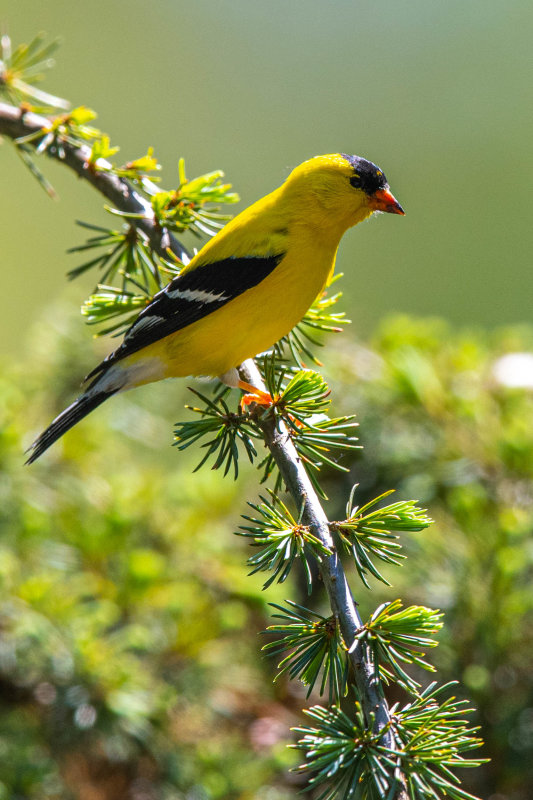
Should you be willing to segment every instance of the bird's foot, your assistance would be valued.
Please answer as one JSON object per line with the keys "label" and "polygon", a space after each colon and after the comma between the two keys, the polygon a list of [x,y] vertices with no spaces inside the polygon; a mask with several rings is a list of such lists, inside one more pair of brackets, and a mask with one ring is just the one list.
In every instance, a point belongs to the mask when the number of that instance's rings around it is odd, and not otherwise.
{"label": "bird's foot", "polygon": [[[248,392],[240,399],[240,405],[241,411],[244,411],[249,405],[254,404],[269,408],[275,405],[279,398],[273,398],[269,393],[259,389],[241,380],[239,382],[239,386],[243,391]],[[294,426],[299,429],[305,427],[304,423],[289,414],[289,417]]]}
{"label": "bird's foot", "polygon": [[257,388],[252,385],[245,382],[246,381],[239,380],[238,387],[247,393],[241,398],[240,403],[241,409],[245,409],[250,405],[254,403],[268,408],[273,405],[275,401],[269,393]]}

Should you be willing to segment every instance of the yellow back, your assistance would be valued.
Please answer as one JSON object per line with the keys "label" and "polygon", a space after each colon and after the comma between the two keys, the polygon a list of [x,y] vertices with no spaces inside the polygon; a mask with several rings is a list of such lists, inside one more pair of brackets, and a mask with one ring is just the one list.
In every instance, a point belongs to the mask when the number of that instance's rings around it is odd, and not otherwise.
{"label": "yellow back", "polygon": [[340,153],[313,157],[296,167],[281,186],[244,210],[226,225],[224,229],[205,245],[185,269],[190,270],[202,265],[230,257],[271,255],[286,251],[295,236],[301,241],[325,240],[336,250],[341,237],[347,229],[368,217],[373,212],[368,206],[368,197],[364,191],[353,188],[349,183],[354,169]]}

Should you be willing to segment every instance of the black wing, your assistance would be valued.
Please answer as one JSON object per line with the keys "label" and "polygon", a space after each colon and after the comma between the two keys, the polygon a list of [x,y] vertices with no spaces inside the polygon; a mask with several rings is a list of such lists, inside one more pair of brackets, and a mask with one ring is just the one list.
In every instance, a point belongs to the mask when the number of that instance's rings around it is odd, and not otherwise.
{"label": "black wing", "polygon": [[139,315],[137,319],[126,333],[122,345],[107,357],[87,378],[93,377],[113,363],[187,326],[219,309],[242,293],[258,284],[271,273],[283,258],[285,253],[263,257],[231,257],[215,262],[199,266],[176,277],[161,291],[154,297],[152,301]]}

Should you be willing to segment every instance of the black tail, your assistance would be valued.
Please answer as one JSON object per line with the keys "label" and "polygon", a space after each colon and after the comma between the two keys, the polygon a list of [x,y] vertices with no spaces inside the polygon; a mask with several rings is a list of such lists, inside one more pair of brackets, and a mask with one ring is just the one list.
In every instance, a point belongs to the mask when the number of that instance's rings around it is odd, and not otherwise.
{"label": "black tail", "polygon": [[105,391],[92,391],[90,386],[88,392],[82,395],[72,404],[61,413],[51,424],[33,443],[28,450],[31,454],[25,464],[30,464],[38,458],[59,438],[79,421],[116,392],[118,388]]}

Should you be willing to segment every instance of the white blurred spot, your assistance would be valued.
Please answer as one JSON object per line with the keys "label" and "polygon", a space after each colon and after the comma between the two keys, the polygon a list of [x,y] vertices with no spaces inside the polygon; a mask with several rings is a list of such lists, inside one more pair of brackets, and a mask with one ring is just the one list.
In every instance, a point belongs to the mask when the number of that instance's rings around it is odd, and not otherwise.
{"label": "white blurred spot", "polygon": [[95,724],[97,717],[97,712],[93,705],[83,704],[78,707],[75,712],[74,719],[77,726],[82,729],[86,729],[91,727]]}
{"label": "white blurred spot", "polygon": [[533,389],[533,354],[529,353],[510,353],[496,360],[493,366],[493,375],[497,382],[505,386],[512,388],[522,388]]}
{"label": "white blurred spot", "polygon": [[40,682],[34,690],[34,695],[38,702],[44,705],[50,705],[55,702],[57,695],[56,689],[50,682]]}

